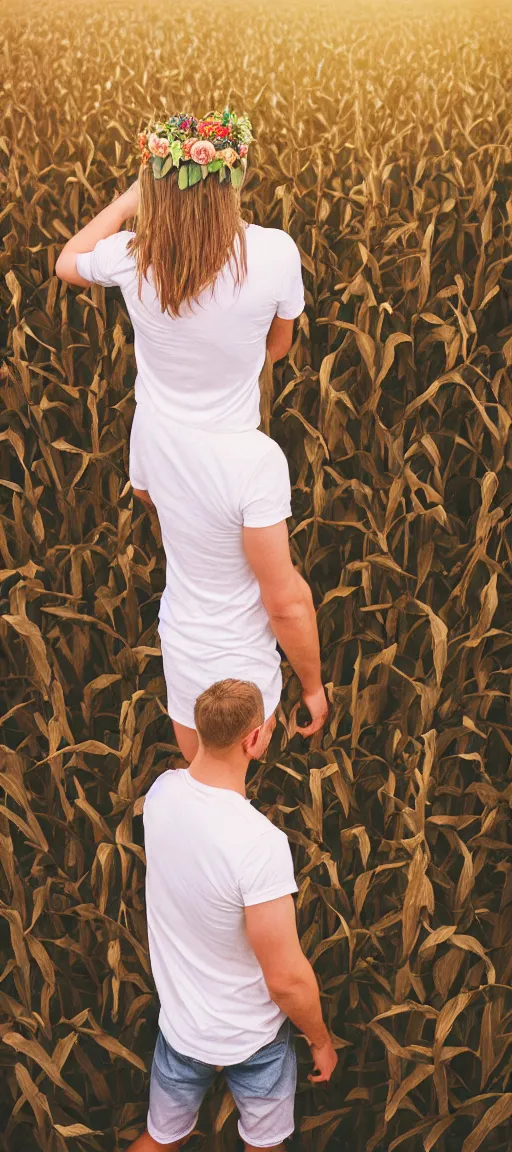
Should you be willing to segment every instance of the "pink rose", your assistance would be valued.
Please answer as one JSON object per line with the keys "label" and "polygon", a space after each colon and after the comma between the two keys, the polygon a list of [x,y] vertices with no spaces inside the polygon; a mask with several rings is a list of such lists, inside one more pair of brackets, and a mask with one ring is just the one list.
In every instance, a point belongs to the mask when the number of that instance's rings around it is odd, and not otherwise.
{"label": "pink rose", "polygon": [[239,154],[241,158],[243,158],[247,156],[248,150],[248,146],[245,144],[241,144],[239,147]]}
{"label": "pink rose", "polygon": [[148,146],[151,153],[155,156],[163,158],[167,157],[169,155],[170,147],[167,139],[158,137],[154,132],[148,139]]}
{"label": "pink rose", "polygon": [[196,138],[189,138],[183,141],[183,149],[184,157],[186,160],[190,159],[191,150],[194,145],[199,142]]}
{"label": "pink rose", "polygon": [[200,165],[206,165],[216,158],[216,151],[212,143],[207,140],[199,140],[194,142],[190,150],[190,158],[196,163]]}

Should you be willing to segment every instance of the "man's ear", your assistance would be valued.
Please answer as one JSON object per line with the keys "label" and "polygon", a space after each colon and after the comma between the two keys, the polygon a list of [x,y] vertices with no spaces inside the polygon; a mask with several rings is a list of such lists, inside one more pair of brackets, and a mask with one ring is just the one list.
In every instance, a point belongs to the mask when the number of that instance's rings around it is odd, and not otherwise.
{"label": "man's ear", "polygon": [[258,744],[263,725],[259,725],[250,732],[248,734],[244,739],[242,745],[245,754],[251,757],[254,750]]}

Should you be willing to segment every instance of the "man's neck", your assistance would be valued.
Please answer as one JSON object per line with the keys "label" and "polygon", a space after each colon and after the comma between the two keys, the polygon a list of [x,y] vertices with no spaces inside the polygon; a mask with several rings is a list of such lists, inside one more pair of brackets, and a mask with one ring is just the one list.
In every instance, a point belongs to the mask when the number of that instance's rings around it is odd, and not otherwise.
{"label": "man's neck", "polygon": [[193,779],[208,786],[235,791],[245,798],[246,794],[245,780],[248,767],[248,762],[238,749],[232,752],[223,753],[216,756],[206,749],[200,747],[189,767],[189,773]]}

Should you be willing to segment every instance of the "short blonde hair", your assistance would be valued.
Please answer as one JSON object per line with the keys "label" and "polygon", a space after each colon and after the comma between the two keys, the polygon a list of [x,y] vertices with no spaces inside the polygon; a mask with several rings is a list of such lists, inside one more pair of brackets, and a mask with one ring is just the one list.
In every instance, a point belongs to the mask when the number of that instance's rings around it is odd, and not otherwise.
{"label": "short blonde hair", "polygon": [[264,705],[260,690],[254,683],[233,679],[225,679],[214,684],[203,692],[196,701],[194,712],[195,725],[201,742],[206,748],[227,749],[242,741],[249,732],[264,722]]}

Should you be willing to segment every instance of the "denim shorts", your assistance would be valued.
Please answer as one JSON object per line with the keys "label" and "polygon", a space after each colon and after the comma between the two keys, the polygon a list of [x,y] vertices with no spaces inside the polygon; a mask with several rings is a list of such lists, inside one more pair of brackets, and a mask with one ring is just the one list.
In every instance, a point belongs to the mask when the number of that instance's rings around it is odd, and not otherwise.
{"label": "denim shorts", "polygon": [[[294,1126],[294,1101],[296,1086],[296,1055],[289,1022],[285,1021],[274,1040],[241,1063],[224,1067],[222,1071],[240,1114],[239,1133],[244,1141],[259,1148],[271,1148],[293,1133]],[[218,1072],[217,1067],[177,1053],[167,1042],[160,1031],[156,1044],[151,1073],[149,1110],[147,1125],[148,1131],[156,1142],[164,1144],[183,1139],[194,1130],[202,1100]]]}

